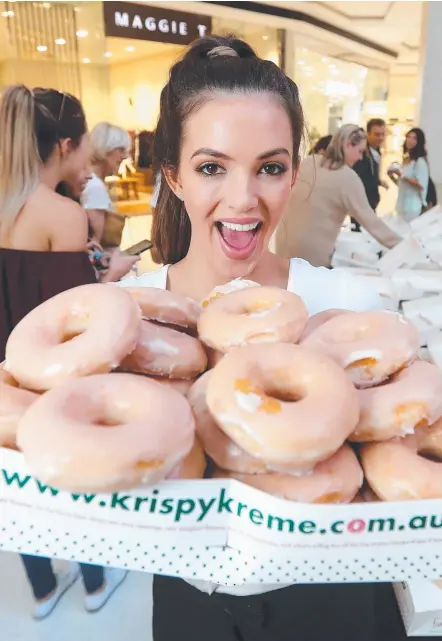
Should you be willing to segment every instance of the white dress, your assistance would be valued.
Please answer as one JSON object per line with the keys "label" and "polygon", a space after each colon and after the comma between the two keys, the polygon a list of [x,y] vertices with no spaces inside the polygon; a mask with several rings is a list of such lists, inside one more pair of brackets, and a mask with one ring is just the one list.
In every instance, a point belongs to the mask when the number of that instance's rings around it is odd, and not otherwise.
{"label": "white dress", "polygon": [[[293,257],[290,261],[289,279],[287,289],[295,293],[301,297],[306,305],[310,315],[329,309],[347,309],[353,311],[383,310],[382,302],[377,292],[347,272],[339,270],[330,270],[324,267],[314,267],[304,260]],[[202,591],[210,594],[214,592],[243,596],[253,595],[287,587],[280,584],[270,585],[222,586],[209,582],[188,580],[190,584]],[[137,278],[127,279],[117,284],[123,287],[153,287],[167,290],[167,277],[169,265],[167,265],[157,270],[143,274]]]}

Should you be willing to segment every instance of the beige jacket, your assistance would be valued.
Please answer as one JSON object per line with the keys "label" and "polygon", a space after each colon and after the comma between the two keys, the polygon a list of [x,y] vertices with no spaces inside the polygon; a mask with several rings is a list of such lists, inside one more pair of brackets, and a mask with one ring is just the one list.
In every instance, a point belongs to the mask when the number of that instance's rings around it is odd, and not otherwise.
{"label": "beige jacket", "polygon": [[276,254],[288,258],[295,256],[306,260],[315,266],[330,266],[335,243],[346,215],[352,216],[377,240],[386,247],[391,248],[401,240],[375,213],[369,205],[362,182],[357,174],[346,165],[336,170],[331,170],[322,166],[322,156],[310,155],[301,162],[296,182],[285,213],[276,233]]}

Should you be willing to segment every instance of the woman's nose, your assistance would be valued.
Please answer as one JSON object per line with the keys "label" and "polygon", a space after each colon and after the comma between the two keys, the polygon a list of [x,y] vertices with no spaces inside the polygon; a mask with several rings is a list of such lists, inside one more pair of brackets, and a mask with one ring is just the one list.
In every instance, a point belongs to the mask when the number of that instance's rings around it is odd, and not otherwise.
{"label": "woman's nose", "polygon": [[257,207],[259,202],[258,192],[255,178],[238,174],[238,175],[231,177],[231,180],[227,181],[225,186],[226,190],[226,200],[229,207],[233,210],[240,213],[249,211]]}

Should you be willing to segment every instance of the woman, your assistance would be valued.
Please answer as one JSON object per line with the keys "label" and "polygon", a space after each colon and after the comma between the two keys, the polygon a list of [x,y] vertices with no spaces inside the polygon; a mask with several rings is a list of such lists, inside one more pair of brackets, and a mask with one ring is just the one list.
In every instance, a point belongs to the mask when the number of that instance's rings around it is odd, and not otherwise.
{"label": "woman", "polygon": [[330,267],[336,241],[346,216],[351,216],[385,247],[392,248],[400,241],[399,237],[378,218],[370,206],[362,183],[359,177],[351,168],[362,156],[366,147],[366,136],[364,130],[355,125],[348,124],[342,127],[334,136],[323,157],[316,155],[309,156],[301,162],[297,179],[282,221],[276,233],[276,251],[278,255],[288,257],[296,255],[309,261],[312,265]]}
{"label": "woman", "polygon": [[[96,282],[95,272],[86,252],[88,224],[84,210],[77,203],[56,193],[56,187],[60,182],[75,183],[83,173],[89,157],[89,142],[85,116],[80,102],[72,96],[50,89],[36,89],[32,91],[20,84],[8,88],[3,94],[0,105],[0,250],[0,360],[4,360],[6,342],[11,331],[27,313],[47,299],[65,290],[79,285]],[[66,574],[55,576],[49,559],[21,556],[36,600],[34,616],[40,620],[51,612],[61,597],[78,577],[78,568],[72,565]],[[82,564],[81,570],[86,591],[86,609],[94,611],[102,607],[126,575],[121,571]]]}
{"label": "woman", "polygon": [[91,163],[92,175],[86,186],[82,196],[82,205],[87,211],[94,239],[106,249],[119,247],[124,227],[125,218],[116,211],[105,182],[106,177],[117,174],[122,161],[128,156],[131,140],[127,131],[119,127],[104,122],[96,125],[92,131],[90,139],[91,149]]}
{"label": "woman", "polygon": [[[247,44],[234,38],[212,36],[196,41],[182,59],[172,67],[168,82],[162,91],[160,113],[154,147],[155,161],[162,167],[163,175],[153,223],[153,239],[165,265],[158,270],[120,283],[124,286],[145,286],[167,289],[200,301],[216,286],[238,277],[246,277],[265,285],[286,288],[302,296],[311,314],[330,308],[344,308],[358,310],[382,308],[378,295],[347,273],[315,268],[299,258],[288,260],[271,253],[268,248],[270,238],[280,220],[296,178],[303,125],[303,116],[296,85],[272,62],[259,59]],[[235,588],[162,576],[154,576],[153,641],[294,641],[328,640],[375,641],[376,635],[374,588],[369,585],[311,586],[251,585]]]}
{"label": "woman", "polygon": [[396,211],[406,222],[410,222],[419,216],[427,204],[426,198],[429,184],[429,169],[427,155],[425,133],[419,128],[413,128],[407,133],[404,144],[403,149],[404,154],[402,167],[393,165],[389,170],[388,174],[398,187],[398,197],[396,207]]}

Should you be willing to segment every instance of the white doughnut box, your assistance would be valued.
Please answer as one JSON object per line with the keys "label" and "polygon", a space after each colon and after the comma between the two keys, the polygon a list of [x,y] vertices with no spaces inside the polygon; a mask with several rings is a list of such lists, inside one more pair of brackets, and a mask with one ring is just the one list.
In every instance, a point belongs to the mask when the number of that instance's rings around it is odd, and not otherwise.
{"label": "white doughnut box", "polygon": [[22,455],[12,450],[0,449],[0,549],[25,553],[215,582],[222,585],[346,582],[403,581],[420,578],[435,579],[442,578],[442,500],[417,501],[393,503],[356,503],[348,505],[304,505],[276,498],[233,480],[166,481],[155,487],[146,487],[100,495],[62,492],[41,483],[30,474]]}
{"label": "white doughnut box", "polygon": [[432,582],[424,579],[417,579],[406,583],[404,582],[396,583],[394,587],[396,596],[406,632],[409,637],[442,637],[442,589],[436,582]]}

